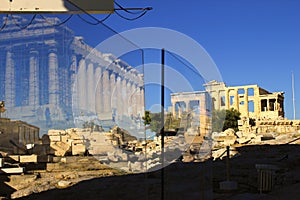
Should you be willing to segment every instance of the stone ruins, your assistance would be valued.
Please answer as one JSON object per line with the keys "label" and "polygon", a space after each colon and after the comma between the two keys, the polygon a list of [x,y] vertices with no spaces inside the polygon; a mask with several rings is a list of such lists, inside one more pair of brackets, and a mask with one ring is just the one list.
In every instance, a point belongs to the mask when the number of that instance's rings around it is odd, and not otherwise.
{"label": "stone ruins", "polygon": [[[209,118],[211,117],[211,110],[218,110],[233,108],[241,113],[241,120],[239,120],[239,130],[245,132],[254,132],[258,133],[271,132],[275,132],[286,133],[300,130],[300,120],[288,120],[284,118],[284,92],[270,92],[256,85],[232,86],[226,86],[224,82],[212,81],[204,85],[206,91],[175,93],[171,94],[172,110],[173,117],[177,118],[181,118],[185,112],[196,117],[200,128],[201,135],[204,135],[211,130]],[[250,122],[250,120],[254,120],[254,124]],[[197,117],[195,113],[198,113]]]}
{"label": "stone ruins", "polygon": [[284,92],[276,92],[272,93],[262,88],[257,85],[233,86],[227,86],[222,82],[212,81],[204,85],[206,91],[210,94],[212,101],[212,107],[217,110],[234,108],[241,113],[241,118],[246,117],[257,119],[276,119],[284,117]]}

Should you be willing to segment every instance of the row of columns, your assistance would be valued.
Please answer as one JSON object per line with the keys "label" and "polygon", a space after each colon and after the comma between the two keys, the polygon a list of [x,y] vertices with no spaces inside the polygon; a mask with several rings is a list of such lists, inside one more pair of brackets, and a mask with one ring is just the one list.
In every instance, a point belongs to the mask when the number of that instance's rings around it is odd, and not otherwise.
{"label": "row of columns", "polygon": [[191,95],[182,93],[178,94],[173,94],[171,98],[173,119],[174,118],[178,118],[176,117],[182,118],[182,112],[180,108],[179,107],[179,112],[177,116],[175,105],[179,102],[184,102],[186,105],[187,110],[185,111],[189,112],[189,104],[193,101],[199,101],[199,118],[194,118],[194,120],[200,120],[195,124],[199,124],[199,130],[201,135],[205,135],[209,133],[211,130],[211,122],[210,115],[209,111],[212,110],[208,107],[209,105],[209,96],[207,93],[203,93],[195,95]]}
{"label": "row of columns", "polygon": [[[198,101],[199,103],[199,107],[200,115],[203,114],[207,115],[207,110],[209,110],[207,107],[207,99],[205,94],[202,94],[195,97],[196,96],[189,97],[184,95],[184,94],[181,94],[177,95],[173,95],[171,99],[172,107],[172,113],[174,118],[175,118],[179,117],[180,119],[183,111],[183,102],[185,105],[185,110],[186,112],[190,112],[190,103],[193,101]],[[179,103],[178,112],[177,114],[176,110],[176,105],[178,105]]]}
{"label": "row of columns", "polygon": [[[29,55],[29,74],[28,80],[29,86],[28,91],[29,89],[28,96],[28,106],[39,106],[40,102],[39,73],[40,64],[39,61],[39,52],[35,50],[31,49]],[[58,63],[58,59],[57,54],[55,48],[50,48],[48,55],[48,86],[49,100],[49,104],[59,105],[59,84]],[[16,80],[15,72],[16,68],[12,51],[8,50],[6,54],[6,61],[5,84],[5,101],[7,107],[16,107],[16,82],[22,80]],[[25,73],[24,76],[28,76]]]}
{"label": "row of columns", "polygon": [[6,56],[6,63],[5,82],[5,100],[7,107],[11,107],[15,106],[15,95],[16,97],[15,91],[16,87],[15,80],[15,64],[13,59],[13,55],[11,51],[7,51]]}
{"label": "row of columns", "polygon": [[90,63],[83,58],[79,62],[78,72],[77,76],[76,85],[76,93],[77,103],[76,107],[83,112],[90,113],[96,113],[99,117],[116,115],[117,117],[126,116],[142,116],[144,111],[144,92],[143,88],[135,83],[131,80],[127,79],[121,75],[114,72],[106,69],[96,64]]}
{"label": "row of columns", "polygon": [[[29,78],[24,77],[28,82],[28,98],[28,106],[38,107],[42,103],[40,99],[41,93],[40,82],[47,81],[48,88],[46,88],[48,95],[48,104],[56,106],[60,106],[64,98],[71,98],[70,95],[73,95],[73,101],[65,101],[66,104],[74,103],[77,108],[83,111],[96,113],[100,115],[104,113],[112,115],[114,113],[119,116],[125,115],[130,116],[143,116],[144,110],[144,90],[141,84],[142,80],[138,83],[135,81],[142,79],[134,71],[125,71],[126,75],[114,72],[112,67],[108,70],[83,58],[78,63],[76,55],[72,56],[69,68],[63,69],[59,68],[58,52],[54,44],[50,44],[47,55],[47,76],[48,80],[41,80],[40,73],[44,73],[39,68],[43,66],[40,62],[40,56],[46,56],[41,54],[37,49],[30,49],[28,61],[29,65],[29,74],[23,74]],[[5,78],[5,101],[8,108],[16,107],[16,83],[21,80],[16,80],[16,65],[13,51],[9,48],[6,53]],[[76,87],[72,88],[71,83],[75,83]]]}
{"label": "row of columns", "polygon": [[[238,90],[241,89],[241,88],[236,88],[232,89],[228,89],[227,88],[225,97],[226,99],[226,108],[228,109],[233,108],[239,111],[243,111],[240,113],[243,113],[245,117],[249,117],[249,101],[248,88],[242,88],[243,89],[244,91],[243,96],[240,100],[240,97],[238,93]],[[256,100],[255,95],[251,101],[253,100],[255,106],[254,107],[254,112],[257,112],[257,106],[258,102],[254,101]],[[232,91],[233,91],[233,105],[230,104],[230,99]],[[244,102],[243,105],[240,105],[240,102]]]}

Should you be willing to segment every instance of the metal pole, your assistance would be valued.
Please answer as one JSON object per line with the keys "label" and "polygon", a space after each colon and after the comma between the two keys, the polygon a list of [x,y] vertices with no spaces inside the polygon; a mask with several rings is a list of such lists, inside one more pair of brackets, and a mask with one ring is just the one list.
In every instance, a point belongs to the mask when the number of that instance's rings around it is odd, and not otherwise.
{"label": "metal pole", "polygon": [[294,74],[292,71],[292,94],[293,108],[293,113],[294,121],[296,118],[296,110],[295,99],[295,95],[294,80]]}
{"label": "metal pole", "polygon": [[226,166],[226,170],[227,174],[226,172],[227,177],[227,181],[231,180],[230,179],[230,172],[229,168],[230,168],[229,162],[230,156],[230,146],[228,146],[226,147],[227,153]]}
{"label": "metal pole", "polygon": [[165,165],[164,161],[165,157],[164,152],[164,89],[165,91],[164,84],[164,74],[165,56],[165,51],[163,48],[161,51],[161,157],[162,161],[161,178],[161,200],[164,200],[164,189],[165,191],[164,184],[164,169]]}

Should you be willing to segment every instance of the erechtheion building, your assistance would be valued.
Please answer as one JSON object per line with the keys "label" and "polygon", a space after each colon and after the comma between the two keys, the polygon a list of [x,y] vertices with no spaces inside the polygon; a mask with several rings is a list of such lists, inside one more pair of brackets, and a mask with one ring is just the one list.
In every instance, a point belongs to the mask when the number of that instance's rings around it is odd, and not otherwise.
{"label": "erechtheion building", "polygon": [[272,93],[256,85],[232,86],[227,86],[222,82],[212,81],[204,85],[207,92],[211,95],[213,109],[219,110],[224,109],[228,109],[233,108],[237,110],[241,113],[241,117],[244,117],[258,119],[276,119],[284,117],[284,92],[274,92]]}
{"label": "erechtheion building", "polygon": [[194,119],[192,123],[193,123],[194,126],[198,126],[200,132],[206,134],[209,130],[210,132],[210,128],[211,102],[210,97],[208,93],[204,91],[200,91],[196,92],[188,92],[172,93],[171,96],[172,110],[173,118],[182,118],[187,117],[185,113],[190,113]]}
{"label": "erechtheion building", "polygon": [[[276,92],[272,93],[262,88],[257,85],[231,86],[226,86],[224,82],[212,81],[204,85],[206,91],[198,92],[189,92],[175,93],[171,94],[172,110],[173,116],[181,116],[183,111],[187,112],[191,111],[191,108],[198,105],[202,103],[202,113],[204,110],[205,105],[209,109],[206,104],[211,104],[211,110],[215,109],[216,110],[228,109],[233,108],[237,110],[241,113],[241,117],[245,117],[259,119],[276,119],[284,117],[284,92]],[[209,93],[209,97],[203,98],[208,95]]]}

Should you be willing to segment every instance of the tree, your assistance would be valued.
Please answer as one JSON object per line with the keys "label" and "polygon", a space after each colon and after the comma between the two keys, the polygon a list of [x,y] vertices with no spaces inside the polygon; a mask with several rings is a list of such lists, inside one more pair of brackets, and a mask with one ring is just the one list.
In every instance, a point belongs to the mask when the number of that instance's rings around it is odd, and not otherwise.
{"label": "tree", "polygon": [[161,125],[161,114],[160,112],[158,113],[150,113],[151,122],[150,124],[150,128],[152,132],[156,132],[156,133],[160,132],[161,128],[162,128]]}
{"label": "tree", "polygon": [[238,120],[240,120],[240,112],[232,108],[230,110],[226,110],[226,116],[223,128],[223,131],[229,128],[231,128],[235,130],[236,131],[238,131]]}
{"label": "tree", "polygon": [[145,111],[145,116],[141,118],[144,120],[144,124],[145,126],[150,125],[151,122],[150,111],[145,110],[147,111]]}
{"label": "tree", "polygon": [[152,132],[156,132],[156,133],[160,131],[161,127],[161,114],[159,113],[152,113],[149,111],[145,111],[145,116],[143,117],[144,123],[146,127],[146,129],[151,129]]}
{"label": "tree", "polygon": [[226,114],[226,110],[213,110],[212,115],[212,131],[215,132],[219,132],[223,131],[223,127],[225,119]]}
{"label": "tree", "polygon": [[221,132],[229,128],[235,129],[233,130],[238,131],[238,120],[240,119],[240,115],[239,111],[236,110],[232,108],[228,110],[217,110],[213,111],[212,118],[212,130],[217,132]]}

